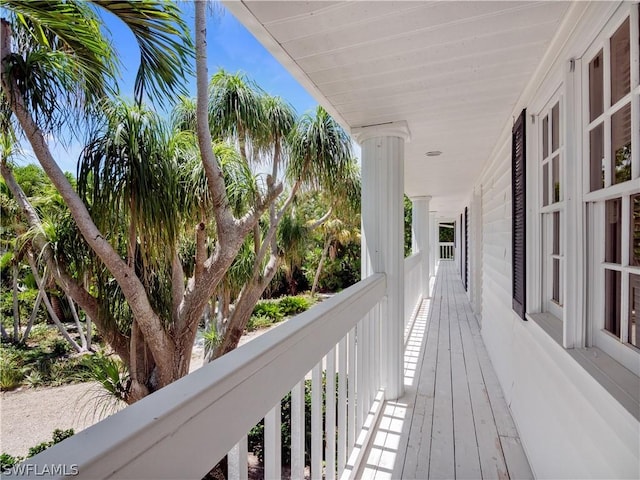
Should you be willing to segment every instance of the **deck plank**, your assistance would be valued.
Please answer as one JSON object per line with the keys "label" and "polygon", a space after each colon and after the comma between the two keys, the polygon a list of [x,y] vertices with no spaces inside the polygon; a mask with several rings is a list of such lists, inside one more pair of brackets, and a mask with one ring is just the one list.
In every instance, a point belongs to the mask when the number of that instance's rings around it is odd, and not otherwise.
{"label": "deck plank", "polygon": [[379,422],[376,440],[370,449],[366,464],[355,478],[371,478],[382,480],[393,478],[426,480],[447,478],[470,479],[529,479],[533,476],[503,393],[481,337],[480,328],[466,296],[454,262],[441,262],[431,298],[427,303],[429,312],[420,309],[423,324],[416,327],[407,345],[405,373],[405,395],[396,402],[387,402],[384,414]]}
{"label": "deck plank", "polygon": [[470,390],[466,367],[468,360],[465,355],[462,342],[461,323],[467,320],[459,294],[454,294],[454,303],[450,313],[451,323],[451,345],[453,396],[456,475],[456,479],[477,479],[482,477],[480,463],[479,452],[472,407]]}
{"label": "deck plank", "polygon": [[[440,311],[440,327],[439,331],[435,389],[429,472],[429,477],[436,478],[455,478],[454,440],[453,423],[453,406],[451,372],[450,339],[450,303],[443,299]],[[444,298],[449,298],[450,281],[444,281],[442,287],[442,294]]]}

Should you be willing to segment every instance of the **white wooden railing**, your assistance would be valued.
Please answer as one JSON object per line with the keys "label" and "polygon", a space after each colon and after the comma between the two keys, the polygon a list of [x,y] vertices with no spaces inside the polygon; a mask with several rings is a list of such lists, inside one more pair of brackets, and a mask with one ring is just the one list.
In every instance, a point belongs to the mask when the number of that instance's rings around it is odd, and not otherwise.
{"label": "white wooden railing", "polygon": [[454,260],[454,242],[439,242],[439,256],[440,260]]}
{"label": "white wooden railing", "polygon": [[404,316],[405,340],[410,330],[410,322],[415,315],[416,311],[419,307],[419,301],[421,297],[422,289],[422,284],[421,253],[416,253],[404,259]]}
{"label": "white wooden railing", "polygon": [[[305,457],[305,379],[311,371],[311,477],[332,479],[354,475],[367,441],[364,425],[371,425],[382,400],[379,370],[380,318],[378,306],[386,291],[386,280],[384,274],[375,274],[213,362],[116,414],[30,459],[22,465],[23,478],[41,477],[43,471],[60,471],[62,466],[72,469],[78,479],[146,478],[151,479],[200,479],[228,453],[229,478],[247,478],[247,432],[265,416],[265,478],[280,478],[280,401],[291,390],[292,478],[304,479]],[[325,403],[326,427],[322,427],[323,392],[326,399],[338,398]],[[323,373],[326,377],[326,386],[323,391]]]}

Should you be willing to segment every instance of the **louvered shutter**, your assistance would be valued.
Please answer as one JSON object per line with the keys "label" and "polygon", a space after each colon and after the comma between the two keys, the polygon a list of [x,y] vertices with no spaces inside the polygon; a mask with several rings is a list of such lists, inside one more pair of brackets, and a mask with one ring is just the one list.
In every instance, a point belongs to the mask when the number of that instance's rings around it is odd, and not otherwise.
{"label": "louvered shutter", "polygon": [[468,292],[468,284],[469,256],[468,252],[469,244],[469,222],[468,207],[465,207],[464,214],[464,227],[465,231],[464,244],[464,287]]}
{"label": "louvered shutter", "polygon": [[512,129],[512,276],[513,308],[520,317],[525,321],[526,271],[525,265],[526,243],[526,177],[525,173],[526,165],[526,137],[525,126],[526,110],[523,110]]}

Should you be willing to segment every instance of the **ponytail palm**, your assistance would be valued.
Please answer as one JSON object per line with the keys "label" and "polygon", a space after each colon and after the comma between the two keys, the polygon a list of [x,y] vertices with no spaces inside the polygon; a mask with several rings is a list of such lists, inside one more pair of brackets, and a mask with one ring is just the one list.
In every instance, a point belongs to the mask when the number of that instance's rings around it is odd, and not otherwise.
{"label": "ponytail palm", "polygon": [[[112,42],[103,32],[99,9],[112,13],[128,27],[140,48],[141,60],[135,84],[135,96],[139,103],[145,95],[158,100],[167,93],[180,93],[191,54],[191,39],[175,5],[160,0],[124,1],[99,0],[92,2],[76,0],[2,0],[3,12],[8,12],[8,18],[3,18],[0,46],[2,93],[2,111],[10,110],[46,173],[64,200],[82,236],[121,289],[147,343],[145,355],[152,358],[157,368],[154,380],[138,386],[138,397],[153,389],[166,385],[176,378],[176,367],[173,357],[174,341],[167,333],[132,265],[121,258],[120,253],[98,227],[84,203],[55,161],[47,144],[47,132],[63,134],[77,126],[72,120],[76,114],[85,120],[87,112],[95,112],[96,101],[115,88],[117,64]],[[58,282],[86,309],[96,310],[95,300],[79,282],[63,271],[55,270]],[[11,175],[9,165],[2,163],[2,174],[32,226],[36,227],[41,223],[35,210],[31,207]],[[122,338],[114,338],[113,342],[122,345]]]}

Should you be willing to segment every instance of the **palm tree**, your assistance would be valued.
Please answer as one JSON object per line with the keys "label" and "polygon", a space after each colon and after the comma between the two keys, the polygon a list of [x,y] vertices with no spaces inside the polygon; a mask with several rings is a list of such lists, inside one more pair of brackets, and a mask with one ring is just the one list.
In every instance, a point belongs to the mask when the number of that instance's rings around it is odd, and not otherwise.
{"label": "palm tree", "polygon": [[[350,138],[322,107],[318,107],[314,113],[303,115],[297,123],[290,122],[291,112],[280,100],[267,98],[263,101],[265,108],[264,118],[268,118],[269,131],[262,144],[263,159],[267,156],[272,160],[272,173],[267,179],[267,183],[272,182],[279,175],[281,166],[286,166],[286,175],[292,186],[286,199],[282,199],[277,207],[275,203],[270,206],[264,237],[255,243],[255,256],[252,277],[242,288],[230,312],[225,335],[214,355],[219,356],[235,349],[257,302],[263,294],[278,270],[282,259],[276,236],[279,224],[285,217],[301,188],[322,189],[329,193],[338,191],[339,185],[345,185],[344,181],[353,171],[353,161]],[[318,225],[327,219],[323,218]]]}
{"label": "palm tree", "polygon": [[[172,356],[162,354],[172,350],[171,342],[145,291],[143,283],[94,222],[86,206],[52,156],[46,141],[47,133],[62,133],[62,126],[68,129],[79,125],[68,122],[74,116],[84,123],[98,100],[114,89],[117,67],[113,46],[103,33],[96,8],[102,8],[113,14],[128,26],[140,48],[141,58],[135,85],[135,97],[140,103],[145,95],[156,99],[180,89],[190,54],[190,40],[187,29],[174,5],[155,0],[133,1],[102,0],[89,3],[82,1],[31,1],[3,0],[2,5],[11,16],[2,19],[2,33],[0,44],[3,113],[10,112],[31,145],[38,160],[67,205],[84,240],[114,277],[147,339],[157,366],[157,387],[165,385],[176,378]],[[53,268],[58,284],[104,329],[103,316],[96,301],[77,280],[59,269]],[[1,167],[2,175],[32,227],[41,228],[40,219],[13,177],[9,166],[4,158]],[[43,239],[35,237],[36,248],[45,250],[44,258],[55,268],[53,255]],[[122,339],[110,338],[112,346],[127,358],[128,346]],[[4,116],[3,124],[10,123]]]}

